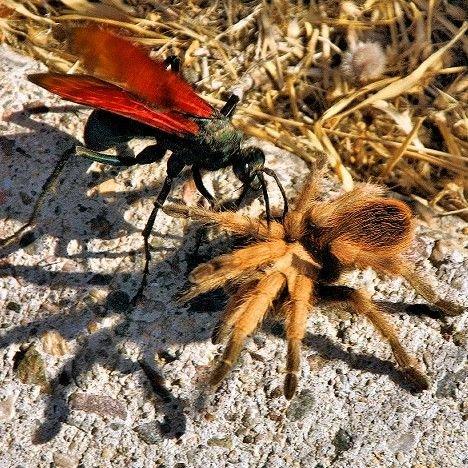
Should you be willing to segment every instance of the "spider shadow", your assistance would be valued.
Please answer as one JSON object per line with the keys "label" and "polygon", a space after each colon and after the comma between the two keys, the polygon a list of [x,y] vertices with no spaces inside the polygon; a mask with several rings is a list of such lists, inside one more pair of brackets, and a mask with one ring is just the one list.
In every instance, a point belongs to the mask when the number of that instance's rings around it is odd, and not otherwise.
{"label": "spider shadow", "polygon": [[[165,297],[175,311],[171,319],[175,330],[182,314],[192,314],[208,310],[213,315],[205,314],[201,327],[176,336],[163,330],[158,339],[145,339],[145,333],[148,323],[139,321],[124,295],[120,294],[120,302],[115,300],[119,288],[135,290],[136,284],[130,284],[131,273],[97,274],[90,272],[51,272],[44,268],[3,264],[0,268],[0,276],[15,276],[37,285],[52,285],[56,287],[71,287],[86,290],[96,286],[112,286],[112,291],[104,303],[93,306],[65,304],[61,307],[71,307],[72,312],[64,316],[51,316],[3,331],[0,337],[0,347],[33,339],[50,330],[57,330],[66,340],[77,339],[79,343],[75,356],[68,360],[55,378],[50,382],[51,392],[47,397],[46,420],[36,431],[35,441],[39,443],[52,439],[69,419],[68,392],[73,384],[77,389],[85,388],[84,376],[96,365],[112,368],[124,374],[139,374],[148,399],[157,399],[157,406],[164,414],[164,423],[159,427],[164,437],[178,437],[185,432],[186,420],[183,409],[186,403],[175,397],[164,380],[162,369],[156,368],[153,362],[155,354],[171,345],[178,345],[207,340],[212,329],[222,308],[225,296],[218,291],[197,299],[191,303],[188,311],[184,312],[172,302],[161,282],[156,283],[154,292]],[[66,214],[67,229],[57,222],[38,222],[37,236],[48,234],[60,239],[59,253],[67,257],[66,246],[71,239],[84,243],[92,236],[104,239],[114,238],[119,230],[131,233],[135,230],[122,219],[120,205],[128,201],[122,194],[113,194],[118,200],[109,205],[104,197],[97,197],[90,202],[81,188],[87,185],[86,170],[91,163],[85,159],[78,158],[69,163],[62,174],[65,186],[67,180],[73,181],[66,197],[60,193],[52,218],[59,220]],[[18,137],[18,145],[31,146],[42,133],[51,134],[52,139],[61,141],[62,151],[69,151],[77,145],[79,141],[47,124],[30,119],[31,113],[13,113],[9,120],[34,132]],[[361,365],[363,369],[376,373],[400,374],[392,363],[382,366],[386,362],[360,355],[356,358],[327,340],[314,340],[317,351],[327,357]],[[106,206],[105,217],[112,220],[111,230],[81,229],[87,220],[86,216],[87,208],[94,204]],[[85,330],[89,322],[115,314],[121,322],[114,327],[103,329],[89,335]],[[140,350],[140,358],[135,361],[125,357],[118,351],[127,340],[136,343]],[[182,251],[175,251],[158,263],[154,263],[151,267],[155,272],[164,266],[181,264]],[[81,217],[78,212],[67,213],[66,205],[82,206],[85,214]],[[184,258],[190,269],[203,259],[201,255],[191,258]],[[23,221],[28,220],[28,215],[21,210],[8,213]],[[145,191],[132,191],[129,196],[143,198],[150,195]],[[98,255],[109,257],[128,255],[129,252],[120,253],[104,252]],[[154,317],[155,323],[165,315],[157,310]],[[32,166],[26,177],[33,181],[34,175]],[[83,258],[97,255],[87,253],[84,248]],[[189,236],[183,242],[193,242],[193,237]],[[105,174],[106,179],[113,175],[112,170]],[[246,202],[256,197],[252,192]],[[215,242],[209,249],[216,250]],[[221,244],[225,249],[225,240],[221,240]],[[402,378],[396,382],[401,386]],[[28,172],[29,167],[21,166]],[[371,365],[366,364],[371,358]]]}
{"label": "spider shadow", "polygon": [[432,319],[437,320],[443,320],[447,318],[443,311],[433,306],[426,304],[419,303],[417,304],[411,304],[400,302],[379,301],[375,301],[378,306],[386,313],[395,315],[404,313],[409,315],[416,316],[425,316]]}
{"label": "spider shadow", "polygon": [[[156,412],[163,415],[163,423],[157,423],[162,437],[177,438],[184,434],[186,429],[185,402],[173,395],[163,376],[163,370],[155,365],[155,355],[162,355],[167,362],[178,358],[167,353],[168,346],[204,341],[209,338],[209,330],[217,319],[207,314],[200,315],[203,320],[198,320],[199,327],[190,327],[190,333],[175,333],[170,330],[177,330],[177,320],[203,311],[191,308],[185,311],[175,304],[172,295],[175,291],[158,281],[151,284],[151,291],[164,299],[164,304],[172,310],[170,314],[163,310],[152,310],[151,301],[145,301],[155,324],[170,320],[170,328],[159,327],[157,335],[148,332],[148,320],[142,320],[140,305],[135,309],[130,306],[130,295],[125,291],[130,288],[134,294],[136,284],[130,284],[131,275],[124,273],[104,274],[39,271],[33,267],[17,267],[0,265],[0,276],[20,277],[34,284],[86,288],[100,286],[111,286],[106,299],[97,304],[60,304],[60,309],[70,310],[67,314],[53,315],[32,321],[26,325],[15,326],[0,333],[0,348],[5,348],[13,344],[33,341],[49,331],[57,331],[67,341],[76,339],[77,349],[73,356],[64,363],[49,385],[50,392],[44,395],[46,399],[45,420],[34,433],[33,440],[36,444],[47,442],[58,434],[63,424],[67,424],[70,416],[69,395],[71,386],[73,393],[86,390],[86,378],[96,365],[120,372],[125,375],[136,374],[145,392],[144,399],[155,402]],[[152,272],[170,271],[182,262],[192,265],[206,259],[198,251],[194,254],[190,253],[197,236],[189,234],[183,243],[189,246],[189,253],[179,250],[173,250],[162,260],[152,265]],[[97,329],[94,333],[86,331],[89,323],[101,321],[105,318],[112,318],[115,324],[109,327]],[[123,349],[126,342],[133,342],[139,349],[139,357],[134,360],[124,355]],[[15,362],[25,353],[24,349],[17,353]],[[211,310],[218,309],[212,303]]]}
{"label": "spider shadow", "polygon": [[[351,368],[379,375],[386,375],[397,385],[404,390],[410,393],[417,393],[418,390],[401,369],[393,361],[381,359],[372,355],[346,350],[335,341],[325,335],[315,334],[310,332],[306,332],[303,342],[304,346],[315,351],[321,357],[328,361],[340,361],[344,362]],[[426,316],[432,319],[442,319],[444,316],[443,312],[435,308],[422,304],[395,303],[386,301],[376,301],[376,303],[384,312],[389,313],[398,314],[405,313],[411,315]],[[285,332],[283,324],[279,322],[266,321],[263,328],[266,332],[281,338],[285,339]]]}

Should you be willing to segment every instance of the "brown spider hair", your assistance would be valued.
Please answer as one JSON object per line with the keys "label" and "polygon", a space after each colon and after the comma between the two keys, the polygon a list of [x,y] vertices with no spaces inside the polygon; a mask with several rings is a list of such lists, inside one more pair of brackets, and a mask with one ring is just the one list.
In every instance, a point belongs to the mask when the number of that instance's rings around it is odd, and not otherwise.
{"label": "brown spider hair", "polygon": [[217,385],[235,364],[248,336],[252,334],[275,303],[284,319],[287,343],[287,358],[284,394],[290,400],[296,390],[300,368],[300,351],[309,313],[320,300],[347,301],[355,313],[365,316],[391,345],[396,361],[419,391],[428,388],[428,381],[415,358],[408,353],[400,342],[395,328],[366,292],[333,284],[345,269],[371,267],[380,273],[404,276],[418,293],[449,315],[462,313],[462,307],[439,296],[428,280],[417,275],[411,265],[405,258],[405,252],[414,239],[414,221],[410,208],[403,202],[383,196],[385,190],[373,184],[363,184],[331,201],[320,201],[319,196],[319,181],[323,171],[318,171],[317,175],[309,177],[295,202],[295,208],[288,213],[282,222],[274,221],[269,223],[233,212],[217,212],[183,206],[167,206],[165,212],[175,215],[181,215],[218,225],[237,235],[249,236],[253,241],[248,245],[200,265],[191,272],[189,279],[194,286],[182,296],[182,301],[187,301],[202,293],[231,284],[237,288],[230,298],[223,316],[213,334],[213,343],[228,340],[222,356],[212,373],[210,384]]}

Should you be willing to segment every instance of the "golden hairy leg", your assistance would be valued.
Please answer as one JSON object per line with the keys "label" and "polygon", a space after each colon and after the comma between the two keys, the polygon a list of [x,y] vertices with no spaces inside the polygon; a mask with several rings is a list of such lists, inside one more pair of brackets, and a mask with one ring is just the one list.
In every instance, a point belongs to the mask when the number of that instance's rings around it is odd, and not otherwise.
{"label": "golden hairy leg", "polygon": [[287,276],[288,280],[289,301],[283,309],[286,315],[285,320],[285,327],[287,342],[287,354],[286,375],[284,383],[284,394],[287,399],[291,399],[296,391],[300,371],[301,343],[305,333],[307,321],[311,305],[313,294],[313,283],[310,277],[303,274],[293,274]]}
{"label": "golden hairy leg", "polygon": [[436,284],[436,280],[435,278],[431,281],[417,274],[412,266],[407,263],[403,262],[398,266],[399,274],[407,280],[417,293],[426,299],[430,303],[434,305],[450,316],[455,316],[463,313],[464,309],[461,305],[442,298],[439,295],[435,290]]}
{"label": "golden hairy leg", "polygon": [[[253,291],[258,283],[256,279],[240,285],[239,284],[237,291],[231,295],[222,317],[214,330],[212,336],[212,340],[213,344],[218,344],[223,342],[228,336],[234,324],[247,307],[251,292]],[[263,272],[258,274],[263,276]]]}
{"label": "golden hairy leg", "polygon": [[276,260],[281,257],[286,253],[288,246],[284,241],[280,240],[262,242],[238,249],[230,254],[222,255],[206,263],[200,265],[190,273],[189,280],[195,285],[181,297],[180,301],[185,302],[199,295],[223,286],[229,281],[244,276],[249,276],[255,273],[255,269]]}
{"label": "golden hairy leg", "polygon": [[216,366],[212,374],[210,381],[210,385],[217,385],[231,369],[237,360],[244,345],[246,339],[257,327],[271,306],[273,301],[281,291],[286,281],[285,276],[281,273],[276,271],[263,277],[251,291],[245,303],[241,305],[241,313],[237,316],[232,328],[231,334],[220,361]]}
{"label": "golden hairy leg", "polygon": [[404,277],[416,292],[424,298],[431,304],[441,309],[446,315],[453,316],[462,314],[465,310],[462,305],[448,299],[443,299],[436,290],[439,287],[437,279],[431,274],[427,274],[423,277],[415,271],[414,266],[408,262],[405,258],[397,256],[396,258],[387,258],[380,264],[373,264],[372,266],[375,270],[384,274],[397,275]]}
{"label": "golden hairy leg", "polygon": [[199,220],[206,223],[213,223],[238,235],[247,235],[259,239],[284,239],[284,231],[283,227],[279,222],[271,221],[269,226],[264,222],[258,219],[245,216],[235,212],[228,211],[224,212],[212,211],[196,207],[190,207],[183,205],[167,205],[162,209],[166,214],[177,217],[189,217],[195,220]]}
{"label": "golden hairy leg", "polygon": [[391,347],[397,362],[407,376],[413,383],[418,391],[426,390],[429,386],[428,379],[420,369],[417,359],[407,352],[400,341],[395,327],[370,298],[368,293],[344,286],[320,286],[320,296],[329,300],[337,300],[349,302],[354,312],[360,315],[365,316],[389,343]]}

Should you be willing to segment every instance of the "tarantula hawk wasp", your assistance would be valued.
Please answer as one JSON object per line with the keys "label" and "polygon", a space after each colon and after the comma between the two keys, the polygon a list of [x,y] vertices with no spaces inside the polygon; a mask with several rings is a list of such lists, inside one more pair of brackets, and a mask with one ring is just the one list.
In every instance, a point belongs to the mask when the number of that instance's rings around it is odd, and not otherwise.
{"label": "tarantula hawk wasp", "polygon": [[[260,148],[243,146],[244,135],[233,127],[230,120],[240,98],[232,94],[220,112],[195,93],[189,84],[178,74],[180,64],[178,59],[172,55],[163,63],[150,58],[146,49],[109,29],[95,26],[74,27],[69,33],[69,50],[80,58],[87,75],[74,75],[55,73],[40,73],[27,76],[30,81],[67,100],[95,108],[87,121],[84,132],[85,147],[77,147],[77,153],[92,160],[115,166],[130,166],[160,161],[169,149],[172,153],[167,162],[167,174],[142,234],[144,239],[145,263],[141,284],[135,298],[139,297],[146,285],[150,259],[149,239],[158,211],[163,205],[175,180],[186,166],[190,166],[196,188],[214,207],[215,199],[203,184],[201,170],[211,171],[231,166],[236,176],[243,184],[243,189],[235,205],[239,205],[246,194],[254,185],[262,189],[267,219],[271,220],[269,200],[264,174],[273,177],[283,196],[285,215],[287,211],[287,202],[284,190],[275,172],[265,166],[265,155]],[[136,137],[154,137],[157,143],[147,147],[135,157],[109,155],[98,152],[127,142]]]}

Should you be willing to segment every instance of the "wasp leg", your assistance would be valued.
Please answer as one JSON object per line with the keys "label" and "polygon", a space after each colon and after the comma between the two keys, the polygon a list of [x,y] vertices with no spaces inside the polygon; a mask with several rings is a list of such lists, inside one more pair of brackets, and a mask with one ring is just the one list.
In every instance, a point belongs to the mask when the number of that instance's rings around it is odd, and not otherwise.
{"label": "wasp leg", "polygon": [[265,179],[262,173],[258,173],[258,177],[260,181],[264,200],[265,204],[266,217],[268,226],[270,226],[272,219],[270,207],[269,197],[268,193],[267,186]]}
{"label": "wasp leg", "polygon": [[31,214],[25,224],[11,235],[3,239],[0,239],[0,247],[6,247],[17,241],[20,236],[34,223],[38,213],[41,209],[47,196],[51,191],[55,191],[57,187],[57,181],[68,160],[73,153],[73,150],[67,150],[61,157],[50,176],[47,178],[35,203]]}
{"label": "wasp leg", "polygon": [[212,208],[215,206],[215,198],[208,190],[205,186],[203,182],[200,170],[200,168],[196,166],[192,166],[192,173],[194,182],[197,189],[200,193],[210,204]]}
{"label": "wasp leg", "polygon": [[169,55],[164,61],[164,65],[168,68],[175,73],[179,73],[181,68],[181,62],[179,58],[175,55]]}
{"label": "wasp leg", "polygon": [[165,202],[175,179],[182,171],[185,166],[184,160],[178,155],[175,152],[169,159],[167,165],[167,174],[162,187],[158,195],[151,213],[142,232],[144,243],[145,261],[142,278],[139,288],[132,300],[133,306],[139,300],[147,284],[147,278],[149,271],[149,264],[151,260],[151,255],[149,243],[149,238],[151,234],[155,221],[158,212]]}
{"label": "wasp leg", "polygon": [[283,200],[283,214],[282,219],[284,220],[285,217],[289,210],[287,197],[284,188],[281,183],[278,176],[277,176],[276,172],[271,169],[267,168],[264,168],[263,171],[266,174],[274,178],[275,181],[281,193]]}
{"label": "wasp leg", "polygon": [[251,188],[250,184],[244,184],[242,188],[241,194],[239,196],[234,202],[234,205],[236,209],[238,209],[244,200]]}
{"label": "wasp leg", "polygon": [[[199,166],[192,166],[192,173],[194,182],[197,189],[204,198],[209,202],[212,209],[214,209],[216,203],[215,198],[208,190],[205,186],[203,182]],[[200,246],[207,235],[207,225],[203,225],[196,231],[196,236],[195,247],[193,255],[195,256],[199,254],[198,253]]]}
{"label": "wasp leg", "polygon": [[116,156],[105,154],[91,150],[85,147],[78,146],[76,149],[76,154],[85,157],[94,161],[115,166],[125,166],[127,167],[139,164],[141,165],[148,164],[159,161],[163,158],[167,150],[164,146],[156,144],[157,145],[150,145],[143,150],[135,157]]}
{"label": "wasp leg", "polygon": [[234,112],[239,101],[239,97],[237,95],[233,94],[228,98],[228,99],[223,107],[220,111],[220,113],[224,116],[229,118],[233,113]]}

